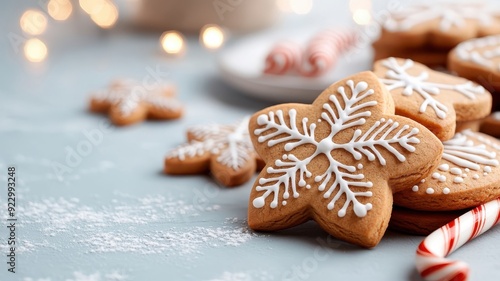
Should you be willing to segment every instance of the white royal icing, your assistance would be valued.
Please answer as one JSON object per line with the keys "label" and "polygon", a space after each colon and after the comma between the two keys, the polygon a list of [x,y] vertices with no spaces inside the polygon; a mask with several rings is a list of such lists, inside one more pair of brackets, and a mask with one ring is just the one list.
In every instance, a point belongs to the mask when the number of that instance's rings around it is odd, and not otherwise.
{"label": "white royal icing", "polygon": [[[478,180],[481,174],[485,176],[493,172],[493,167],[500,166],[499,160],[497,158],[497,150],[500,154],[500,146],[476,133],[468,130],[456,134],[451,140],[443,142],[444,150],[441,158],[451,164],[444,163],[440,165],[437,170],[431,176],[432,179],[442,183],[446,182],[446,177],[438,172],[447,172],[452,180],[453,184],[461,184],[468,178],[474,180]],[[450,194],[453,190],[453,186],[443,188],[443,194]],[[412,190],[419,191],[418,187]],[[469,177],[468,173],[473,171]]]}
{"label": "white royal icing", "polygon": [[249,117],[233,125],[216,125],[216,124],[201,126],[196,126],[189,129],[189,132],[194,135],[197,140],[192,141],[188,144],[182,145],[171,151],[166,158],[176,158],[183,160],[186,158],[198,156],[209,153],[218,155],[216,159],[218,162],[234,170],[239,170],[254,156],[254,150],[248,132],[248,125]]}
{"label": "white royal icing", "polygon": [[388,69],[384,79],[380,79],[387,87],[390,92],[396,89],[403,88],[402,95],[408,97],[412,96],[415,93],[420,95],[423,99],[423,101],[419,109],[419,113],[425,113],[428,107],[432,108],[438,118],[443,119],[447,117],[448,108],[436,99],[434,97],[440,94],[442,90],[452,90],[472,100],[476,99],[476,95],[482,94],[486,93],[483,87],[476,85],[470,81],[462,84],[446,84],[429,82],[429,73],[426,71],[422,71],[418,76],[410,75],[408,72],[414,67],[415,63],[411,60],[407,59],[402,65],[399,65],[398,60],[394,58],[388,58],[382,62],[382,65]]}
{"label": "white royal icing", "polygon": [[[365,99],[374,94],[374,90],[370,89],[366,82],[355,83],[350,79],[345,86],[340,86],[337,90],[338,95],[331,95],[328,102],[322,105],[321,119],[329,125],[329,135],[322,139],[317,139],[315,132],[317,125],[307,118],[297,119],[297,111],[292,108],[287,112],[288,116],[281,110],[271,111],[267,114],[258,115],[257,122],[260,127],[253,132],[258,138],[258,142],[265,143],[270,147],[277,145],[284,145],[285,154],[280,159],[276,160],[273,166],[267,168],[268,175],[259,179],[255,190],[263,193],[252,201],[252,205],[256,208],[262,208],[266,203],[266,198],[273,195],[273,199],[269,205],[272,209],[278,207],[280,190],[284,189],[282,195],[283,199],[300,197],[299,188],[311,186],[308,182],[313,181],[319,184],[318,191],[323,192],[322,197],[330,200],[326,207],[331,211],[341,196],[345,195],[346,201],[338,212],[338,217],[345,217],[348,206],[352,204],[354,214],[359,217],[364,217],[373,207],[371,203],[364,204],[358,201],[358,197],[372,197],[372,191],[360,191],[372,187],[373,183],[365,179],[365,175],[359,171],[362,166],[352,166],[344,163],[345,159],[334,159],[331,153],[336,150],[341,150],[350,154],[356,161],[365,157],[370,161],[375,161],[382,165],[386,165],[386,160],[380,152],[382,149],[388,152],[402,162],[407,159],[400,151],[415,152],[414,144],[418,144],[419,140],[416,136],[419,132],[417,128],[411,128],[407,125],[402,126],[390,119],[379,119],[365,132],[355,127],[364,124],[371,115],[369,108],[377,105],[377,101],[365,101]],[[324,172],[318,175],[313,175],[308,166],[314,159],[320,155],[328,160],[329,164]],[[316,148],[308,156],[300,158],[292,152],[297,147],[305,145]],[[352,139],[346,143],[335,143],[335,136],[342,132],[352,132]],[[387,136],[394,132],[392,138]],[[352,93],[349,98],[348,92]]]}
{"label": "white royal icing", "polygon": [[392,14],[384,23],[384,27],[391,31],[402,31],[409,30],[420,24],[426,23],[437,20],[439,21],[439,31],[446,32],[454,28],[464,28],[468,23],[468,21],[473,21],[482,26],[487,26],[495,24],[495,20],[500,17],[499,10],[497,5],[492,5],[483,1],[468,1],[446,0],[429,0],[423,1],[414,1],[409,5]]}
{"label": "white royal icing", "polygon": [[497,72],[500,72],[500,35],[495,35],[481,38],[473,39],[460,43],[456,48],[456,54],[458,59],[462,61],[469,62],[473,63],[477,65],[482,66]]}
{"label": "white royal icing", "polygon": [[168,84],[160,83],[154,85],[151,89],[147,90],[137,82],[132,80],[119,80],[112,83],[112,84],[108,89],[99,91],[93,94],[92,97],[97,100],[104,101],[117,105],[122,116],[130,116],[141,104],[165,110],[177,110],[181,108],[181,104],[176,98],[164,94],[172,91],[172,86]]}

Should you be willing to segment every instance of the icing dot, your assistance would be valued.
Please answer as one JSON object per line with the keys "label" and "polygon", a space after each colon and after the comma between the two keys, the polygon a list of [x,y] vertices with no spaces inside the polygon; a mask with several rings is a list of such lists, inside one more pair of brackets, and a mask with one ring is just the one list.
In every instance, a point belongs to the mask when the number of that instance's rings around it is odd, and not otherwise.
{"label": "icing dot", "polygon": [[310,189],[312,187],[309,185],[310,184],[306,185],[306,189]]}
{"label": "icing dot", "polygon": [[443,194],[449,194],[450,193],[450,189],[447,187],[446,186],[443,190]]}
{"label": "icing dot", "polygon": [[453,183],[462,183],[464,181],[463,178],[459,177],[455,177],[453,181],[455,182]]}
{"label": "icing dot", "polygon": [[490,173],[492,170],[490,166],[486,166],[485,165],[484,170],[486,173]]}
{"label": "icing dot", "polygon": [[440,178],[441,175],[438,173],[436,172],[432,174],[432,178],[436,179]]}
{"label": "icing dot", "polygon": [[450,174],[451,173],[455,175],[461,175],[462,173],[461,169],[459,168],[453,167],[455,168],[451,168],[450,170]]}
{"label": "icing dot", "polygon": [[486,176],[489,174],[485,172],[484,171],[483,175]]}
{"label": "icing dot", "polygon": [[260,115],[257,119],[258,126],[259,125],[263,125],[269,121],[268,116],[264,114]]}
{"label": "icing dot", "polygon": [[470,170],[469,168],[465,168],[465,172],[467,173],[471,171]]}
{"label": "icing dot", "polygon": [[442,175],[441,175],[438,180],[440,182],[445,182],[446,180],[446,176]]}
{"label": "icing dot", "polygon": [[363,165],[362,164],[358,164],[357,167],[359,169],[363,169]]}
{"label": "icing dot", "polygon": [[462,174],[462,177],[465,178],[467,177],[467,174],[463,173],[465,174]]}
{"label": "icing dot", "polygon": [[253,206],[256,208],[262,208],[264,206],[265,202],[265,200],[261,197],[254,199],[253,202]]}
{"label": "icing dot", "polygon": [[447,164],[443,164],[439,166],[438,169],[442,171],[447,172],[449,169],[449,165]]}
{"label": "icing dot", "polygon": [[477,179],[475,180],[479,179],[480,176],[477,174],[476,173],[473,177],[473,179]]}
{"label": "icing dot", "polygon": [[420,188],[416,185],[412,187],[412,191],[417,192],[419,189]]}
{"label": "icing dot", "polygon": [[426,193],[429,194],[433,194],[434,193],[434,189],[430,187],[426,189]]}
{"label": "icing dot", "polygon": [[282,205],[285,206],[287,205],[287,201],[282,201]]}
{"label": "icing dot", "polygon": [[317,122],[322,122],[322,120],[320,119],[318,119]]}
{"label": "icing dot", "polygon": [[286,160],[287,158],[288,160],[288,155],[284,154],[282,157],[282,159]]}
{"label": "icing dot", "polygon": [[423,179],[422,178],[421,183],[425,183],[425,179]]}

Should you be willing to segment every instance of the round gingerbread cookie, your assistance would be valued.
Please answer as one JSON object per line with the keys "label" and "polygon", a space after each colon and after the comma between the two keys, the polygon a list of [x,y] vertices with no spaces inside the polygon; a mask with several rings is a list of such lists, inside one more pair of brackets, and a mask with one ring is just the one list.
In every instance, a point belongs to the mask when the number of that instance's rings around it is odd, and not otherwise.
{"label": "round gingerbread cookie", "polygon": [[419,123],[404,117],[395,115],[394,103],[388,90],[372,72],[362,72],[332,84],[311,104],[282,104],[265,109],[253,115],[249,124],[250,136],[256,150],[264,159],[267,165],[259,175],[251,191],[248,209],[248,224],[251,229],[263,231],[274,231],[291,227],[313,219],[326,231],[334,237],[365,247],[373,247],[379,243],[387,227],[392,209],[392,193],[396,191],[408,188],[435,169],[439,160],[436,156],[442,153],[442,144],[432,133]]}
{"label": "round gingerbread cookie", "polygon": [[481,127],[481,132],[492,136],[498,138],[500,138],[500,112],[494,112],[487,118],[482,122]]}
{"label": "round gingerbread cookie", "polygon": [[410,118],[422,124],[430,130],[441,140],[448,140],[454,136],[456,129],[456,123],[471,121],[486,117],[490,112],[492,101],[491,94],[481,86],[466,79],[432,70],[426,66],[408,59],[389,58],[375,62],[374,72],[388,88],[395,102],[396,114]]}
{"label": "round gingerbread cookie", "polygon": [[448,66],[449,70],[456,73],[461,76],[475,81],[491,91],[500,91],[500,35],[474,39],[459,44],[449,55]]}
{"label": "round gingerbread cookie", "polygon": [[429,176],[408,190],[402,191],[394,194],[394,204],[411,209],[427,211],[446,211],[470,208],[492,200],[500,196],[500,141],[484,134],[470,131],[464,131],[455,135],[453,139],[443,142],[444,148],[438,168]]}
{"label": "round gingerbread cookie", "polygon": [[396,231],[414,235],[421,235],[426,236],[451,221],[467,212],[469,210],[443,211],[438,212],[434,211],[418,211],[396,206],[394,206],[389,225],[389,229]]}
{"label": "round gingerbread cookie", "polygon": [[481,37],[500,33],[500,4],[496,1],[486,2],[480,1],[458,0],[425,0],[423,1],[411,1],[406,7],[392,7],[394,11],[390,13],[389,17],[383,22],[381,35],[378,44],[401,48],[411,48],[430,47],[448,50],[460,43],[472,38]]}

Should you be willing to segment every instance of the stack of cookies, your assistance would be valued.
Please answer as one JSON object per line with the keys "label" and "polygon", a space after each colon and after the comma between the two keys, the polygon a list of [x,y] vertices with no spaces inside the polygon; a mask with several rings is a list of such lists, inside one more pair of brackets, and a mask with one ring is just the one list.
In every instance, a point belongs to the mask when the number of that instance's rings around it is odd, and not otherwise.
{"label": "stack of cookies", "polygon": [[415,234],[428,234],[470,209],[500,196],[500,141],[484,134],[467,129],[463,130],[461,124],[484,118],[490,114],[492,99],[491,94],[483,87],[466,79],[434,71],[421,64],[405,59],[388,58],[375,63],[374,71],[390,92],[394,100],[397,114],[405,116],[422,124],[436,135],[443,144],[443,152],[437,156],[439,164],[432,172],[408,189],[394,194],[394,208],[391,220],[391,228]]}
{"label": "stack of cookies", "polygon": [[491,112],[492,96],[484,87],[467,79],[431,70],[426,66],[409,59],[389,58],[375,62],[374,72],[362,72],[332,84],[311,104],[282,104],[265,109],[253,115],[249,122],[249,134],[256,151],[266,164],[251,190],[248,213],[248,224],[253,230],[271,231],[289,228],[312,219],[334,237],[365,247],[373,247],[378,244],[390,223],[392,228],[414,234],[428,234],[470,209],[500,196],[500,140],[465,128],[461,125],[487,117]]}
{"label": "stack of cookies", "polygon": [[375,60],[391,57],[399,57],[408,58],[432,67],[446,66],[448,53],[457,45],[462,42],[471,39],[500,33],[500,5],[481,1],[449,0],[435,0],[431,1],[413,1],[409,6],[395,9],[381,24],[381,36],[373,45],[375,52]]}

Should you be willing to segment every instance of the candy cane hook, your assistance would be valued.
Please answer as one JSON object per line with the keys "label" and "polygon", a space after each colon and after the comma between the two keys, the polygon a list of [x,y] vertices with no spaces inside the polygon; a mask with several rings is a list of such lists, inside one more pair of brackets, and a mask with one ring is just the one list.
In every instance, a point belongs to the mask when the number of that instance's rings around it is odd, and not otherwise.
{"label": "candy cane hook", "polygon": [[424,239],[417,249],[416,260],[416,266],[419,273],[425,280],[432,281],[458,281],[467,280],[469,273],[469,268],[467,264],[461,261],[455,261],[444,258],[469,241],[485,232],[500,222],[500,198],[499,198],[477,207],[437,230]]}

